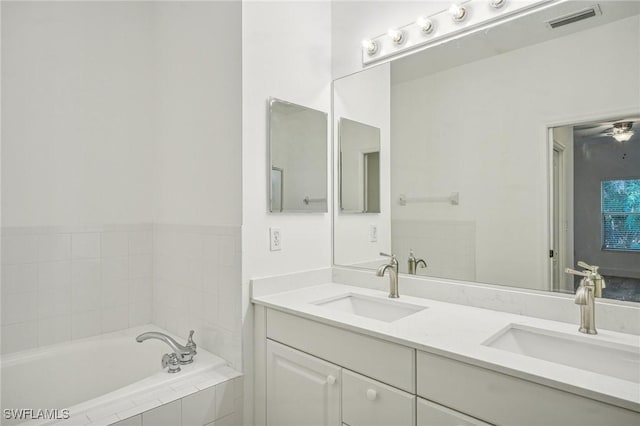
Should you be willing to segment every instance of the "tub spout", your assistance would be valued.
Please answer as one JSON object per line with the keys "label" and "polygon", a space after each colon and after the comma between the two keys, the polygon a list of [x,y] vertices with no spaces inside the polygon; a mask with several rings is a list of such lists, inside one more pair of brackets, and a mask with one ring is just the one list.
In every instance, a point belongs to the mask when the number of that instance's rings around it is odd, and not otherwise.
{"label": "tub spout", "polygon": [[156,339],[164,342],[171,347],[172,350],[177,354],[180,364],[188,364],[193,362],[193,358],[196,354],[197,347],[193,339],[194,330],[190,331],[188,342],[186,346],[181,345],[173,338],[163,333],[157,332],[145,332],[136,337],[137,342],[141,343],[149,339]]}

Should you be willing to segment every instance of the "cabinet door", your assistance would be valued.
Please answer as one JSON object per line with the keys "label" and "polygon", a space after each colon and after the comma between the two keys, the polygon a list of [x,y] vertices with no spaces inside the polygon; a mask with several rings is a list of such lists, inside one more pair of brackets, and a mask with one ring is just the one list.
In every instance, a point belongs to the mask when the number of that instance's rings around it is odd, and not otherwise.
{"label": "cabinet door", "polygon": [[350,371],[343,369],[342,373],[343,385],[342,391],[343,411],[343,421],[350,426],[415,426],[415,403],[416,397],[403,391]]}
{"label": "cabinet door", "polygon": [[267,425],[274,426],[337,426],[341,425],[340,412],[340,393],[341,371],[340,367],[275,342],[267,340]]}
{"label": "cabinet door", "polygon": [[434,403],[417,397],[417,426],[488,426],[488,424],[458,412]]}

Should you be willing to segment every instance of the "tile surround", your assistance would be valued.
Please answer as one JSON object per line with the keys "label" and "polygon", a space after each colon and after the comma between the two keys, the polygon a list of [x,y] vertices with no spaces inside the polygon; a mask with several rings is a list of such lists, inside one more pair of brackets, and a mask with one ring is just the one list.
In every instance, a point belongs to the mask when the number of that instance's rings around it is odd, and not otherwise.
{"label": "tile surround", "polygon": [[86,337],[152,322],[186,339],[189,329],[196,330],[196,341],[204,348],[226,359],[238,369],[241,364],[241,268],[240,227],[151,224],[132,224],[83,227],[2,228],[2,354]]}
{"label": "tile surround", "polygon": [[90,336],[151,322],[152,284],[153,228],[151,224],[113,225],[98,227],[54,227],[2,228],[2,353],[6,353]]}

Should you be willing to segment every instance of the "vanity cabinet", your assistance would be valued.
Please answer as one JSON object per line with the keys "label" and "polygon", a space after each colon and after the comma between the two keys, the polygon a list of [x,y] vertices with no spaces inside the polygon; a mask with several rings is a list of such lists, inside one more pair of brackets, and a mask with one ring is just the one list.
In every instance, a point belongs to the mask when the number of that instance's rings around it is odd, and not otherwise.
{"label": "vanity cabinet", "polygon": [[335,365],[272,341],[267,341],[267,369],[266,373],[267,381],[267,424],[285,426],[337,426],[341,425],[340,406],[340,382],[341,368]]}
{"label": "vanity cabinet", "polygon": [[432,426],[436,425],[441,426],[489,426],[489,424],[456,411],[434,403],[419,397],[417,399],[417,426]]}
{"label": "vanity cabinet", "polygon": [[256,384],[256,425],[278,426],[283,425],[417,426],[556,425],[571,426],[640,425],[640,413],[482,367],[319,322],[259,306],[256,310]]}

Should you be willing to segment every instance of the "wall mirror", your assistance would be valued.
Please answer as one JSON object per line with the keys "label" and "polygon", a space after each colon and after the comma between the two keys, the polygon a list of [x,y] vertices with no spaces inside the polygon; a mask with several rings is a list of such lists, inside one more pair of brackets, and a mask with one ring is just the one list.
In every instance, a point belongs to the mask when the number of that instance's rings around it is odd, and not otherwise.
{"label": "wall mirror", "polygon": [[[597,265],[609,284],[603,297],[640,302],[640,265],[638,204],[634,204],[640,172],[640,37],[640,3],[611,1],[600,3],[593,17],[550,30],[544,22],[585,8],[585,2],[562,2],[496,26],[485,29],[334,81],[334,127],[341,117],[350,117],[380,128],[380,215],[371,216],[334,214],[334,264],[373,269],[387,260],[378,256],[381,251],[397,254],[402,272],[407,274],[409,252],[426,261],[428,268],[418,268],[415,274],[543,291],[574,292],[574,278],[562,272],[580,260]],[[613,136],[627,127],[629,139],[621,143]]]}
{"label": "wall mirror", "polygon": [[327,113],[273,98],[269,98],[269,140],[270,148],[269,171],[270,175],[269,198],[269,211],[274,213],[289,212],[327,212]]}
{"label": "wall mirror", "polygon": [[342,213],[380,213],[380,128],[344,118],[339,118],[339,168],[340,190],[339,197],[340,209]]}

